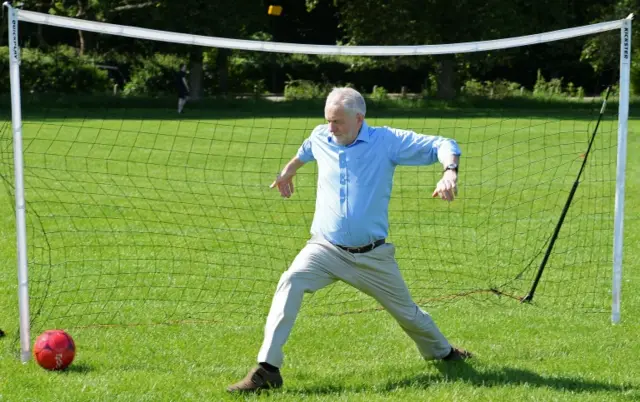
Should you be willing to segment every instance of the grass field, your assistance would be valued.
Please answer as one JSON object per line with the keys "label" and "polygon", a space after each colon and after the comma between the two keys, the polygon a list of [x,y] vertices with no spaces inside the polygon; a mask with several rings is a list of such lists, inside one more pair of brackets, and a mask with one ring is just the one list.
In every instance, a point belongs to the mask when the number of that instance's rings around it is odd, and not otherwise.
{"label": "grass field", "polygon": [[[298,177],[295,197],[283,202],[267,185],[320,119],[315,117],[246,118],[247,112],[216,114],[199,111],[178,120],[167,113],[147,110],[106,113],[58,112],[26,117],[24,129],[27,197],[29,207],[30,277],[34,333],[56,326],[70,330],[79,350],[74,364],[66,372],[50,374],[31,362],[24,366],[16,360],[13,338],[18,326],[14,219],[10,191],[0,192],[0,263],[0,327],[8,333],[0,350],[0,401],[101,400],[162,401],[244,399],[225,394],[226,386],[244,376],[254,362],[276,280],[306,239],[314,208],[315,166],[305,166]],[[640,348],[636,339],[640,329],[640,288],[638,284],[640,167],[634,158],[640,150],[640,122],[631,120],[629,127],[622,324],[613,326],[609,319],[615,137],[615,122],[607,119],[602,125],[591,162],[532,306],[490,293],[496,288],[509,295],[525,296],[578,169],[595,120],[564,112],[539,111],[500,117],[496,111],[444,112],[445,117],[395,116],[390,110],[370,123],[450,136],[459,141],[464,151],[460,198],[450,206],[429,196],[440,171],[435,167],[403,167],[397,171],[390,213],[391,239],[398,247],[398,261],[415,298],[428,309],[450,341],[477,354],[469,363],[424,362],[399,326],[371,301],[342,285],[333,286],[307,298],[286,349],[283,389],[248,399],[309,400],[457,400],[574,400],[578,401],[640,400]],[[0,173],[10,174],[9,125],[0,123]],[[469,298],[453,296],[476,291]]]}

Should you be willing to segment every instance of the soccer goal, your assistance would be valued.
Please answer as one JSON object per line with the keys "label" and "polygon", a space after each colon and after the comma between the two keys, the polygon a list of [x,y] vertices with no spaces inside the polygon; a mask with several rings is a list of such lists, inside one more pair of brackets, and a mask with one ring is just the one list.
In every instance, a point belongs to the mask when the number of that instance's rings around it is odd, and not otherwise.
{"label": "soccer goal", "polygon": [[[30,329],[199,321],[223,321],[229,317],[265,317],[278,278],[308,238],[315,205],[316,164],[303,167],[296,178],[296,195],[285,200],[267,187],[315,126],[323,123],[322,102],[311,111],[292,111],[287,103],[271,103],[266,114],[248,100],[244,110],[209,111],[178,117],[173,109],[80,108],[76,109],[21,105],[21,97],[34,89],[21,86],[21,51],[18,27],[31,23],[125,40],[151,41],[250,52],[296,53],[329,57],[418,56],[495,57],[503,52],[530,51],[595,36],[620,33],[620,63],[609,67],[615,76],[607,92],[602,84],[589,100],[576,92],[568,105],[534,107],[525,100],[532,88],[513,87],[499,106],[427,110],[418,108],[422,99],[405,101],[408,109],[385,107],[370,95],[369,125],[384,125],[455,138],[462,148],[459,198],[450,204],[431,198],[431,192],[441,173],[439,166],[397,168],[390,210],[390,241],[396,245],[399,264],[415,300],[423,306],[460,300],[521,308],[524,301],[548,308],[611,313],[613,323],[620,320],[625,171],[629,93],[631,18],[501,40],[440,45],[408,46],[315,46],[206,37],[88,21],[25,11],[8,6],[12,125],[0,126],[0,176],[15,201],[21,350],[24,361],[30,356]],[[305,314],[330,315],[376,311],[375,301],[339,283],[305,298]],[[359,88],[367,96],[372,88]],[[461,89],[473,90],[472,82]]]}

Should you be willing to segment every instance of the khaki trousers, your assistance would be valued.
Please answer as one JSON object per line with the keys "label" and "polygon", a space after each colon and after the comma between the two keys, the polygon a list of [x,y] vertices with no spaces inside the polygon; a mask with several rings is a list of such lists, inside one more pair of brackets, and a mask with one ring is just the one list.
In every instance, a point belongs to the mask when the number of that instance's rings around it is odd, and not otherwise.
{"label": "khaki trousers", "polygon": [[353,254],[339,248],[320,237],[313,237],[299,253],[289,268],[281,277],[275,293],[265,327],[264,341],[258,355],[258,362],[265,362],[277,367],[283,364],[283,347],[289,336],[302,303],[304,293],[317,291],[338,280],[345,282],[377,300],[393,317],[416,344],[419,351],[426,360],[443,358],[450,352],[451,347],[430,316],[413,302],[406,284],[402,277],[395,259],[395,247],[389,242],[366,253]]}

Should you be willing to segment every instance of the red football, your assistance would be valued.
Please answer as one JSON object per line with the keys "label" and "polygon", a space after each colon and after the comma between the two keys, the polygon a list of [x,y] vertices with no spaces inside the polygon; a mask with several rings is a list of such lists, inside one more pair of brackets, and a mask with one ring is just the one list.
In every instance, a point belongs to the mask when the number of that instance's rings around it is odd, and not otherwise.
{"label": "red football", "polygon": [[33,352],[36,360],[41,367],[50,370],[63,370],[69,366],[75,357],[75,345],[73,340],[69,334],[62,330],[48,330],[43,333],[36,339]]}

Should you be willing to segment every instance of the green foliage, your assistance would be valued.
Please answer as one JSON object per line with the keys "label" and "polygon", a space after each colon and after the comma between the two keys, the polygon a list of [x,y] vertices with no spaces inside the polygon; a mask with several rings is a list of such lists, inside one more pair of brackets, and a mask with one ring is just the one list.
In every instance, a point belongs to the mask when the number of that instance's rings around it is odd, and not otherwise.
{"label": "green foliage", "polygon": [[630,75],[630,82],[631,90],[634,95],[640,95],[640,51],[633,52],[631,68]]}
{"label": "green foliage", "polygon": [[475,79],[472,79],[465,82],[462,91],[463,94],[471,96],[484,96],[486,92],[485,88],[482,82]]}
{"label": "green foliage", "polygon": [[133,65],[129,82],[125,86],[123,91],[124,95],[152,95],[174,93],[176,92],[176,75],[180,65],[185,60],[173,54],[163,54],[157,53],[148,58],[142,58]]}
{"label": "green foliage", "polygon": [[[273,68],[270,56],[276,57],[275,55],[261,52],[257,52],[235,51],[229,59],[229,66],[228,70],[229,76],[228,91],[234,93],[249,93],[257,95],[267,92],[267,88],[265,80],[263,77],[264,72],[269,72]],[[213,63],[204,65],[206,70],[216,71],[215,59]],[[204,92],[213,92],[214,86],[206,87]],[[215,84],[215,76],[213,82]]]}
{"label": "green foliage", "polygon": [[[619,84],[612,85],[610,89],[609,100],[613,100],[618,98],[619,96],[619,86]],[[601,92],[600,96],[604,99],[606,96],[608,89],[606,88]]]}
{"label": "green foliage", "polygon": [[380,101],[384,100],[388,98],[388,92],[384,87],[375,85],[377,86],[374,86],[372,91],[370,95],[370,98],[375,101]]}
{"label": "green foliage", "polygon": [[540,69],[537,70],[537,77],[532,94],[536,97],[569,97],[584,98],[584,88],[580,87],[576,88],[574,84],[570,82],[565,86],[563,86],[563,78],[554,78],[547,81],[543,75]]}
{"label": "green foliage", "polygon": [[[21,89],[23,93],[71,93],[75,94],[82,93],[99,93],[111,90],[113,84],[109,78],[107,72],[96,67],[94,63],[97,60],[89,56],[79,56],[73,47],[60,45],[45,52],[39,49],[21,48],[21,60],[20,69]],[[8,93],[10,87],[9,74],[2,74],[0,78],[0,92]],[[0,64],[9,65],[9,54],[8,47],[0,47]]]}
{"label": "green foliage", "polygon": [[[531,34],[621,18],[638,9],[638,0],[540,0],[533,2],[512,2],[505,6],[504,0],[432,0],[421,2],[406,0],[335,0],[327,2],[308,0],[287,5],[284,16],[275,18],[267,15],[265,1],[221,0],[217,1],[189,0],[182,1],[58,0],[47,2],[24,0],[24,9],[64,16],[147,28],[239,39],[252,39],[317,44],[416,45],[498,39]],[[204,96],[222,92],[282,92],[287,74],[300,79],[332,82],[349,81],[369,92],[374,84],[381,84],[393,94],[405,85],[413,94],[422,91],[425,96],[434,97],[436,85],[429,82],[440,56],[378,57],[282,55],[259,52],[233,52],[229,61],[229,70],[215,63],[205,64],[201,81],[194,75],[194,82],[201,82]],[[533,75],[526,67],[538,65],[545,71],[559,72],[565,79],[561,86],[570,80],[576,84],[574,89],[562,88],[565,92],[579,94],[578,87],[584,85],[592,96],[601,90],[591,83],[601,82],[617,68],[620,36],[617,31],[590,36],[584,40],[560,41],[531,50],[517,49],[457,56],[456,75],[450,86],[472,78],[480,81],[501,79],[523,83],[530,89]],[[108,56],[130,55],[152,59],[154,53],[173,53],[196,62],[199,49],[185,45],[127,39],[115,36],[84,33],[84,52],[108,52]],[[62,43],[81,43],[76,31],[21,23],[21,42],[46,47]],[[144,75],[156,80],[155,74],[139,72],[128,92],[153,94],[160,88],[163,92],[170,91],[160,83],[145,84]],[[640,30],[634,29],[632,43],[640,43]],[[544,87],[537,92],[545,95],[554,88]],[[132,56],[117,65],[129,67]],[[161,76],[165,72],[155,69]]]}
{"label": "green foliage", "polygon": [[[596,72],[604,72],[616,67],[619,63],[620,51],[620,31],[616,30],[589,37],[585,42],[580,59],[590,64]],[[609,0],[592,7],[598,11],[597,16],[592,22],[599,22],[623,18],[632,13],[637,13],[639,4],[637,0]],[[640,39],[640,34],[637,29],[632,29],[632,37],[631,42],[632,48],[638,44]]]}
{"label": "green foliage", "polygon": [[421,91],[423,96],[426,97],[432,97],[436,95],[437,91],[437,76],[434,74],[428,74],[424,81],[422,91]]}
{"label": "green foliage", "polygon": [[547,88],[547,83],[540,69],[538,69],[537,72],[537,76],[533,91],[534,96],[535,95],[541,95],[545,93]]}
{"label": "green foliage", "polygon": [[504,80],[488,81],[481,82],[475,79],[472,79],[465,82],[462,88],[462,93],[467,96],[487,97],[495,99],[500,99],[508,97],[521,96],[525,94],[524,89],[521,84]]}
{"label": "green foliage", "polygon": [[580,86],[576,87],[572,82],[569,82],[566,87],[565,91],[566,95],[572,98],[576,98],[581,99],[585,97],[585,93],[584,88]]}
{"label": "green foliage", "polygon": [[[638,0],[583,0],[575,4],[570,0],[544,0],[515,3],[505,8],[502,0],[464,0],[456,2],[441,0],[418,2],[407,0],[338,0],[327,2],[305,0],[298,5],[285,7],[286,16],[277,18],[266,16],[266,3],[238,0],[171,2],[167,0],[147,1],[92,0],[40,2],[24,0],[24,9],[92,20],[156,29],[233,38],[317,44],[415,45],[496,39],[530,34],[620,18],[637,9]],[[383,85],[391,93],[398,93],[403,86],[411,93],[421,92],[426,97],[434,97],[438,85],[436,71],[440,56],[378,57],[294,55],[233,51],[224,63],[206,54],[217,54],[217,50],[204,50],[202,77],[197,76],[199,69],[192,71],[194,91],[206,96],[221,93],[247,93],[282,92],[288,76],[315,82],[353,82],[356,87],[369,92],[375,84]],[[502,81],[519,82],[531,89],[534,76],[526,66],[540,66],[542,71],[564,76],[564,81],[552,80],[536,87],[536,96],[581,96],[580,84],[588,88],[589,95],[598,95],[601,89],[591,84],[607,79],[617,67],[620,37],[618,31],[596,35],[587,41],[563,41],[533,50],[519,49],[458,55],[450,86],[473,79],[483,84],[478,90],[466,85],[467,93],[480,92],[485,96],[500,97],[507,88],[498,87]],[[86,53],[107,52],[111,63],[118,66],[131,81],[126,90],[127,94],[154,96],[172,93],[175,87],[172,69],[157,62],[155,54],[176,54],[188,61],[199,62],[200,48],[152,41],[137,41],[114,36],[86,33],[82,42]],[[80,43],[78,32],[22,23],[21,42],[46,48],[60,43]],[[634,91],[640,91],[640,72],[633,70],[632,80]],[[633,30],[633,43],[638,43],[639,30]],[[131,64],[138,56],[148,60]],[[77,72],[70,71],[62,74],[68,78]],[[324,29],[330,24],[341,29]],[[328,32],[320,36],[314,35],[318,31]],[[320,15],[334,18],[329,21]]]}
{"label": "green foliage", "polygon": [[464,84],[461,91],[465,96],[486,98],[493,99],[499,99],[519,97],[556,98],[576,98],[580,99],[584,98],[585,94],[584,88],[575,86],[571,81],[564,87],[562,78],[557,78],[547,81],[539,69],[533,91],[528,91],[521,84],[504,80],[486,81],[482,82],[478,80],[474,79],[467,80]]}
{"label": "green foliage", "polygon": [[290,78],[286,83],[284,92],[285,100],[291,100],[314,99],[323,98],[327,96],[331,89],[330,85],[316,83],[308,80],[295,80]]}

